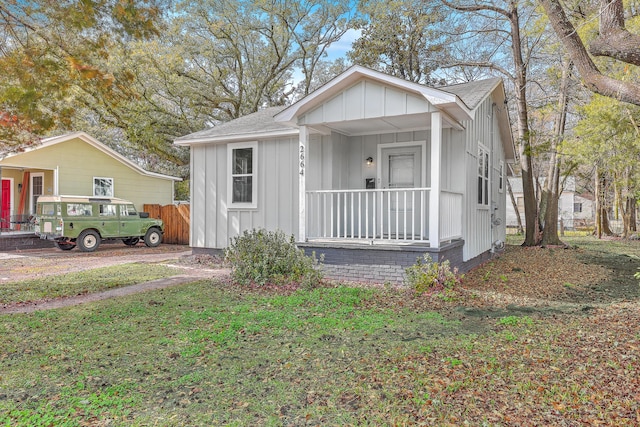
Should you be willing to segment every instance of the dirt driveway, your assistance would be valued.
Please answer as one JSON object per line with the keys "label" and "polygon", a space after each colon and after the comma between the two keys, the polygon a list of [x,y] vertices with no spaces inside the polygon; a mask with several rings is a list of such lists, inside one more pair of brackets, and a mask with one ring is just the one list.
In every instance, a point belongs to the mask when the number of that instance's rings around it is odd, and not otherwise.
{"label": "dirt driveway", "polygon": [[110,266],[133,263],[166,263],[180,267],[179,273],[172,277],[92,294],[26,303],[0,305],[0,313],[24,313],[57,308],[137,293],[190,282],[204,278],[223,277],[228,274],[228,270],[221,268],[213,269],[189,260],[193,258],[189,247],[177,245],[164,245],[154,248],[149,248],[142,244],[132,247],[114,243],[101,245],[95,252],[87,253],[76,250],[66,251],[55,249],[37,249],[7,252],[0,252],[0,287],[3,281],[17,281],[50,276]]}
{"label": "dirt driveway", "polygon": [[48,276],[109,266],[135,262],[152,263],[175,260],[191,255],[190,247],[179,245],[161,245],[156,248],[149,248],[142,244],[131,247],[116,243],[102,244],[97,251],[90,253],[82,252],[76,249],[65,251],[53,248],[49,249],[33,249],[0,253],[0,281],[14,281]]}

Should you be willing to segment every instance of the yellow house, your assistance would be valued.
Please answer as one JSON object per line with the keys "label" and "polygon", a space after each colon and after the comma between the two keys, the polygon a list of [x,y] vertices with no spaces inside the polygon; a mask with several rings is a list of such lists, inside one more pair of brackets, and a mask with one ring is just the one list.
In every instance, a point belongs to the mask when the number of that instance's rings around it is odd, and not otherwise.
{"label": "yellow house", "polygon": [[1,202],[0,228],[7,229],[16,228],[17,218],[34,213],[37,199],[40,195],[79,195],[123,198],[134,202],[138,210],[142,210],[144,204],[172,204],[174,194],[174,184],[179,178],[146,171],[136,164],[108,147],[83,131],[44,139],[41,142],[20,152],[0,154]]}

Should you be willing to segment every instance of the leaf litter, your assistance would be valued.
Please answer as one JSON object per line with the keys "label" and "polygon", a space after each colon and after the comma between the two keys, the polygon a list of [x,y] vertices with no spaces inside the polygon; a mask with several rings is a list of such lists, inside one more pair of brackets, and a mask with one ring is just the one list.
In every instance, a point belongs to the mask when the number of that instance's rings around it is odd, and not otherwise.
{"label": "leaf litter", "polygon": [[[452,295],[415,296],[410,290],[378,289],[367,292],[318,291],[316,301],[291,291],[239,289],[228,282],[199,283],[189,290],[166,290],[120,304],[114,313],[102,319],[97,311],[89,310],[84,321],[65,320],[68,324],[86,323],[86,328],[105,327],[97,347],[87,329],[83,341],[86,351],[70,340],[59,363],[72,366],[73,378],[99,377],[99,383],[85,381],[86,393],[99,393],[100,384],[137,383],[137,387],[122,387],[122,397],[142,389],[127,405],[126,421],[117,422],[118,413],[106,406],[93,416],[97,423],[116,425],[519,425],[611,425],[627,426],[640,424],[640,313],[638,281],[632,277],[638,266],[633,257],[577,248],[525,248],[509,245],[503,255],[467,274],[460,289]],[[4,332],[12,349],[0,354],[3,372],[34,355],[53,352],[37,342],[12,338],[11,331],[25,329],[5,317]],[[44,387],[4,389],[5,402],[20,397],[18,405],[33,404],[36,393],[43,401],[48,393]],[[326,304],[331,298],[357,295],[357,303],[319,311],[313,304]],[[46,374],[60,384],[74,380],[53,374],[68,368],[51,363]],[[54,324],[67,317],[53,313],[32,322]],[[103,344],[122,363],[113,364],[104,360]],[[110,332],[119,328],[132,335],[130,344]],[[277,326],[274,317],[259,317],[260,313],[287,314]],[[77,414],[77,425],[92,424],[94,420]],[[43,342],[59,347],[53,334]],[[237,326],[241,314],[254,319]],[[142,332],[130,327],[133,323],[145,325]],[[38,332],[30,329],[20,339]],[[69,404],[60,397],[59,406]]]}

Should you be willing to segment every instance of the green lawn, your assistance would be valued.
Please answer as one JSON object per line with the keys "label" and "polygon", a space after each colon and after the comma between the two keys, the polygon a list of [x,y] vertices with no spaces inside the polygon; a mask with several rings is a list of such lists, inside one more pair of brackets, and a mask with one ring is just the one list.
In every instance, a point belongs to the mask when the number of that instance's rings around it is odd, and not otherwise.
{"label": "green lawn", "polygon": [[360,425],[588,425],[635,425],[640,415],[640,308],[635,300],[588,307],[579,314],[515,311],[472,310],[467,300],[444,303],[396,290],[332,287],[284,293],[262,290],[248,290],[219,282],[200,282],[102,302],[44,312],[0,316],[0,426],[59,426]]}
{"label": "green lawn", "polygon": [[90,270],[52,276],[44,278],[15,281],[5,281],[0,284],[0,304],[4,304],[35,301],[50,298],[59,298],[104,291],[109,289],[116,288],[172,276],[180,273],[178,269],[156,263],[152,267],[148,264],[126,264],[115,266],[98,268]]}

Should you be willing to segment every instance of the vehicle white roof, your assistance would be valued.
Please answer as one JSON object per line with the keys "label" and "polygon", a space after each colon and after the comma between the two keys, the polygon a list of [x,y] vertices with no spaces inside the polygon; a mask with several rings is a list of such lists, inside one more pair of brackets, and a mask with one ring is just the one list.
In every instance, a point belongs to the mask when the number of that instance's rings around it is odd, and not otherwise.
{"label": "vehicle white roof", "polygon": [[75,203],[94,203],[101,202],[113,204],[133,204],[132,202],[123,199],[112,197],[86,196],[68,195],[60,195],[56,196],[40,196],[38,199],[38,203],[54,203],[58,202]]}

